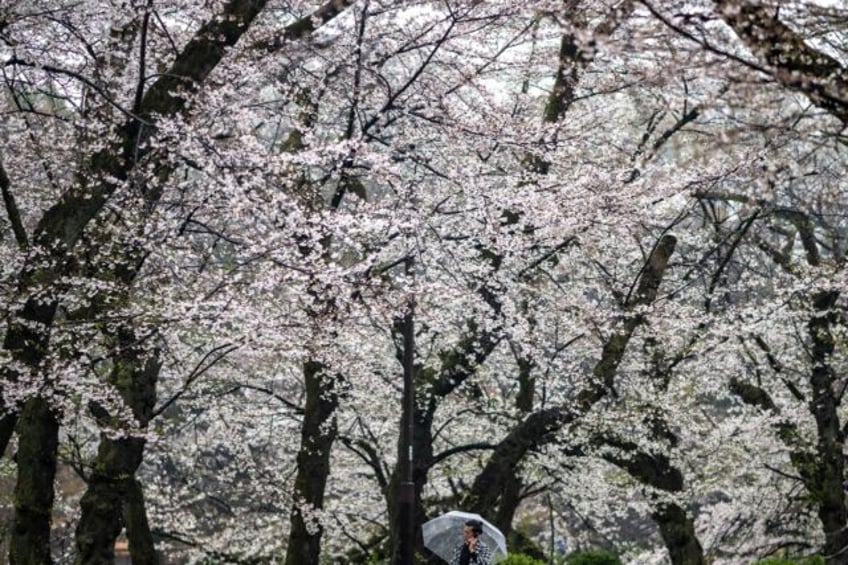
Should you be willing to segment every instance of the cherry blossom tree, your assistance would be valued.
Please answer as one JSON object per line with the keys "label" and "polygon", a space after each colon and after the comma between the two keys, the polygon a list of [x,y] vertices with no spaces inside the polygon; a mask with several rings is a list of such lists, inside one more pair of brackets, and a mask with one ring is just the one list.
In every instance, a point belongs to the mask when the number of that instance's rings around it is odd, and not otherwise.
{"label": "cherry blossom tree", "polygon": [[[457,505],[486,514],[520,546],[534,548],[520,522],[544,508],[567,524],[590,524],[574,541],[640,542],[635,561],[663,552],[674,564],[751,559],[776,551],[817,552],[836,564],[845,550],[844,439],[844,172],[845,66],[844,9],[813,2],[568,0],[530,2],[222,1],[196,4],[157,2],[23,2],[0,6],[0,46],[4,83],[0,181],[6,213],[3,225],[4,360],[0,446],[13,455],[17,474],[9,553],[11,562],[110,562],[116,537],[125,531],[134,562],[156,563],[156,551],[231,562],[399,561],[406,548],[400,502],[413,505],[413,525]],[[67,554],[50,553],[51,512],[67,507],[76,540]],[[87,486],[81,499],[55,500],[53,485],[59,463],[71,465]],[[411,371],[417,393],[412,408],[401,416],[403,370]],[[400,500],[409,450],[404,434],[412,434],[412,500]],[[627,539],[624,529],[635,517],[654,523],[640,540]]]}

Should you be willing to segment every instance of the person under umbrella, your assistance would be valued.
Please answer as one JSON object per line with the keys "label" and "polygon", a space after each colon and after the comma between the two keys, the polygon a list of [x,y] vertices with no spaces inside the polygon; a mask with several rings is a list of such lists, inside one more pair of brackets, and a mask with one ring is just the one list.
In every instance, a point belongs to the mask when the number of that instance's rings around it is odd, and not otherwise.
{"label": "person under umbrella", "polygon": [[470,519],[463,524],[463,541],[456,546],[453,557],[450,562],[450,565],[491,565],[492,552],[486,544],[480,537],[483,531],[483,524],[478,520]]}

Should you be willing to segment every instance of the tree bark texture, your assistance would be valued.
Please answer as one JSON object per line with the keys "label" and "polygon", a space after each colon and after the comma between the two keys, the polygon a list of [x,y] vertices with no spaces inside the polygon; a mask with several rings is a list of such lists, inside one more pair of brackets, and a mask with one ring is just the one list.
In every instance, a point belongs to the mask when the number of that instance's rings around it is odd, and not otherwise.
{"label": "tree bark texture", "polygon": [[814,312],[808,324],[808,331],[812,340],[811,360],[813,364],[810,377],[812,393],[808,408],[815,419],[818,437],[816,447],[816,466],[813,472],[814,480],[807,486],[818,506],[818,513],[825,535],[824,555],[829,563],[848,563],[848,513],[846,507],[844,484],[844,448],[845,440],[837,411],[839,402],[834,391],[835,377],[830,360],[834,350],[834,339],[830,329],[837,321],[837,315],[834,309],[840,293],[834,291],[822,291],[815,295],[813,301]]}
{"label": "tree bark texture", "polygon": [[56,473],[56,451],[58,446],[59,422],[46,400],[35,396],[25,403],[18,418],[17,429],[19,438],[17,456],[17,478],[14,494],[14,515],[10,545],[9,562],[13,565],[43,565],[52,563],[50,548],[50,530],[54,491],[53,485]]}
{"label": "tree bark texture", "polygon": [[325,527],[308,515],[311,509],[322,510],[327,479],[330,471],[330,452],[337,435],[335,412],[338,406],[337,384],[335,378],[325,373],[321,363],[311,360],[304,363],[303,372],[306,390],[306,402],[301,434],[301,445],[297,457],[297,471],[294,488],[294,504],[291,514],[291,524],[285,565],[298,565],[302,563],[316,563],[320,561],[321,538]]}
{"label": "tree bark texture", "polygon": [[736,33],[770,68],[762,69],[786,87],[806,95],[813,103],[844,122],[848,122],[848,70],[826,53],[812,47],[796,32],[781,21],[774,6],[758,1],[718,0],[717,4],[724,20]]}
{"label": "tree bark texture", "polygon": [[[137,531],[147,525],[146,517],[138,516],[138,504],[130,510],[131,501],[143,500],[135,474],[142,461],[145,439],[137,437],[112,438],[102,433],[97,455],[88,482],[88,487],[80,502],[82,512],[76,531],[77,556],[75,563],[79,565],[107,564],[114,562],[114,544],[122,529],[126,526],[129,536],[131,527],[126,517],[132,517],[136,543],[129,548],[134,563],[154,563],[147,557],[154,554],[151,534]],[[141,429],[145,429],[151,417],[156,401],[156,388],[160,367],[157,352],[147,352],[137,340],[135,332],[124,328],[117,337],[118,352],[113,359],[113,367],[108,380],[119,392],[123,400],[131,409]],[[117,424],[113,416],[99,406],[93,406],[92,410],[102,425]],[[150,547],[145,541],[150,538]]]}
{"label": "tree bark texture", "polygon": [[694,522],[687,514],[685,510],[675,503],[660,503],[652,515],[659,528],[673,565],[703,565],[707,562],[704,557],[702,547],[695,533]]}
{"label": "tree bark texture", "polygon": [[[528,452],[535,450],[556,437],[556,433],[565,426],[573,422],[613,389],[615,373],[632,334],[643,319],[639,314],[626,317],[620,330],[612,334],[604,345],[601,356],[593,371],[594,381],[577,395],[576,410],[566,406],[557,406],[534,412],[517,425],[499,444],[483,469],[476,478],[462,506],[475,512],[497,517],[499,503],[516,473],[517,467]],[[624,307],[628,312],[637,307],[651,304],[656,297],[667,266],[676,245],[676,239],[670,235],[664,235],[658,242],[639,275],[637,287],[634,294]]]}
{"label": "tree bark texture", "polygon": [[[652,517],[658,526],[673,565],[704,565],[706,562],[701,544],[697,537],[693,521],[687,514],[686,510],[674,502],[657,502]],[[684,478],[682,472],[672,465],[668,457],[662,454],[647,453],[640,450],[636,444],[629,442],[619,442],[607,440],[600,440],[607,444],[615,446],[625,454],[615,457],[606,457],[609,461],[625,470],[634,478],[651,487],[671,493],[681,492],[684,486]]]}

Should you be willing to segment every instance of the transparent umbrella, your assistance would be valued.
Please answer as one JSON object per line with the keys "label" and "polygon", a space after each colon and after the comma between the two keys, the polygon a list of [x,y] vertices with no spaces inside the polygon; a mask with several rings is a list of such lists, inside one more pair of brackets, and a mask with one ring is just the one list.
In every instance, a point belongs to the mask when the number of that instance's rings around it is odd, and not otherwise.
{"label": "transparent umbrella", "polygon": [[480,539],[487,545],[492,552],[492,563],[497,562],[505,557],[507,553],[505,537],[500,530],[477,514],[453,510],[422,524],[424,546],[441,558],[448,562],[452,559],[455,549],[462,541],[462,528],[468,520],[479,520],[483,526],[483,532]]}

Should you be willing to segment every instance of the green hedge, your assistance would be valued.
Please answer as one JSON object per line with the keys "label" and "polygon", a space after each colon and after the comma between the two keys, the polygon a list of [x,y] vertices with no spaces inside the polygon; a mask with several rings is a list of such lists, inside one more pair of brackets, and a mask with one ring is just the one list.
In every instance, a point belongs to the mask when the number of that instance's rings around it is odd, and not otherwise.
{"label": "green hedge", "polygon": [[528,555],[520,553],[509,553],[506,559],[498,562],[498,565],[546,565],[545,562]]}
{"label": "green hedge", "polygon": [[754,562],[754,565],[825,565],[825,561],[823,557],[819,556],[812,556],[803,558],[793,559],[778,557],[771,557]]}
{"label": "green hedge", "polygon": [[578,550],[568,555],[565,560],[566,565],[623,565],[618,555],[614,551],[603,549],[588,549],[586,550]]}

